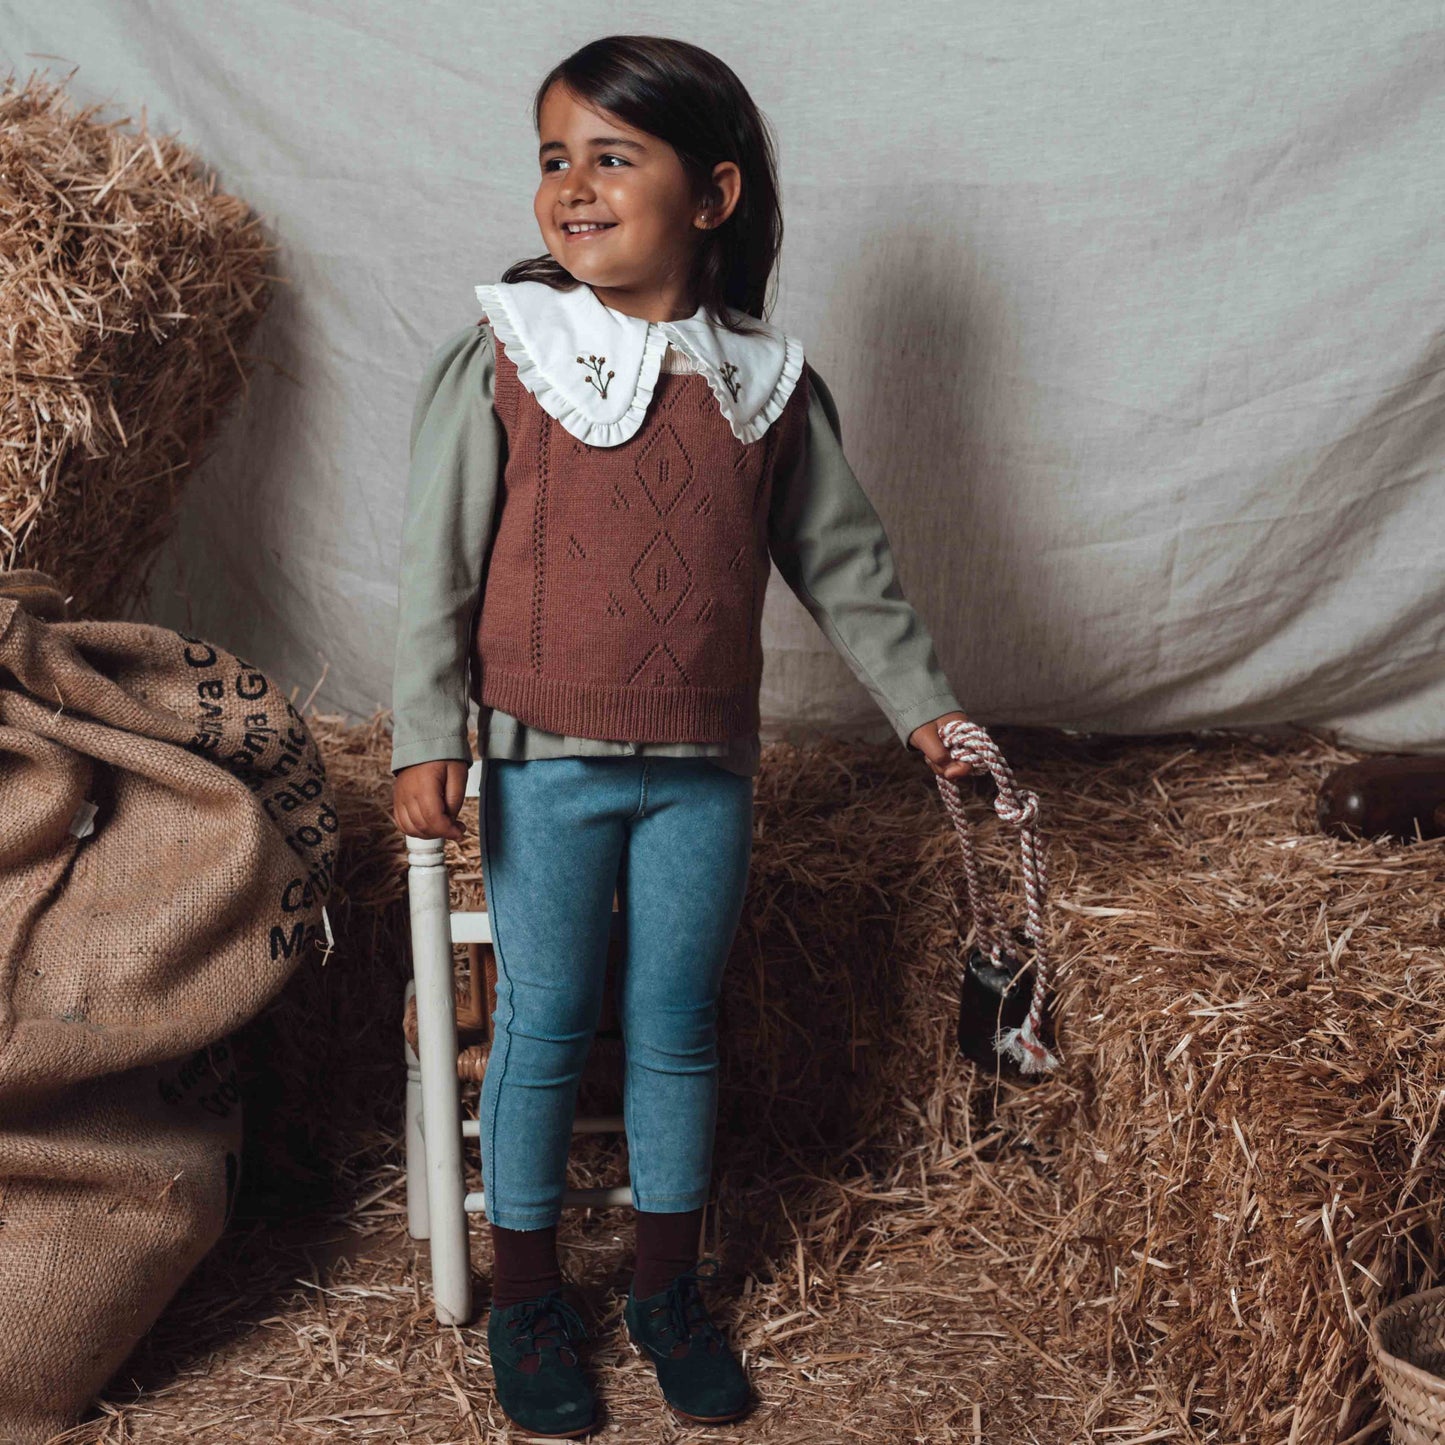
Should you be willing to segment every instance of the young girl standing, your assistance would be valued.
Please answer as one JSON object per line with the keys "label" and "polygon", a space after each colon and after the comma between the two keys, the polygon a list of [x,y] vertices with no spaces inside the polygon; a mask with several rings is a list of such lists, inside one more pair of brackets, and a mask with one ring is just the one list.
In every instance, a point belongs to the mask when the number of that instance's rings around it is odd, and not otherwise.
{"label": "young girl standing", "polygon": [[836,406],[796,340],[761,319],[782,232],[772,148],[763,119],[733,71],[704,49],[671,39],[612,35],[581,48],[545,77],[534,102],[541,171],[533,209],[547,253],[476,289],[486,316],[451,336],[430,360],[413,415],[393,704],[394,818],[409,836],[457,838],[468,763],[467,696],[477,701],[484,776],[480,814],[484,881],[498,972],[494,1040],[480,1101],[482,1174],[496,1263],[487,1338],[499,1402],[512,1421],[537,1435],[580,1436],[594,1425],[595,1398],[575,1347],[587,1332],[564,1294],[555,1245],[577,1088],[600,1012],[614,889],[627,945],[618,1002],[626,1055],[624,1110],[637,1236],[636,1272],[623,1311],[631,1341],[654,1364],[665,1401],[687,1421],[731,1421],[749,1408],[748,1380],[698,1290],[718,1262],[696,1258],[711,1169],[717,1102],[716,1002],[748,881],[758,743],[762,603],[773,562],[907,742],[943,777],[965,776],[937,735],[960,712],[925,627],[900,593],[885,532],[842,453]]}

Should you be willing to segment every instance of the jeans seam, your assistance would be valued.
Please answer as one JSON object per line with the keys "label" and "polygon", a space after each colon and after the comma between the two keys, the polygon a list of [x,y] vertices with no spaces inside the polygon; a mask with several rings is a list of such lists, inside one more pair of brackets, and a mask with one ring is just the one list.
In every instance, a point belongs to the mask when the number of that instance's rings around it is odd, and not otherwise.
{"label": "jeans seam", "polygon": [[[502,1050],[501,1069],[497,1077],[488,1124],[487,1148],[494,1167],[496,1163],[496,1122],[510,1049],[512,1020],[515,1012],[512,994],[512,983],[506,968],[498,928],[489,849],[486,845],[485,826],[485,812],[487,800],[483,795],[481,802],[483,833],[484,884],[486,891],[493,950],[499,974],[506,984],[507,1019]],[[487,1216],[496,1223],[493,1206],[497,1198],[495,1177],[483,1180]]]}

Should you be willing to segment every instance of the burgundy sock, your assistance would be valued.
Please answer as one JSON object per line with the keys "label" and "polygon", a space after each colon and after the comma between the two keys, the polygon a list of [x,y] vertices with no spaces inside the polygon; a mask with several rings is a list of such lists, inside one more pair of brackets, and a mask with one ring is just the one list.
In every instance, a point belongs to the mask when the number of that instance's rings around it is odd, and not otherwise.
{"label": "burgundy sock", "polygon": [[676,1275],[692,1268],[697,1262],[700,1231],[704,1209],[700,1207],[692,1210],[672,1213],[635,1210],[636,1230],[636,1265],[632,1291],[639,1300],[662,1291]]}
{"label": "burgundy sock", "polygon": [[557,1225],[534,1230],[512,1230],[491,1224],[490,1228],[494,1249],[492,1304],[501,1308],[542,1294],[563,1284],[556,1252]]}

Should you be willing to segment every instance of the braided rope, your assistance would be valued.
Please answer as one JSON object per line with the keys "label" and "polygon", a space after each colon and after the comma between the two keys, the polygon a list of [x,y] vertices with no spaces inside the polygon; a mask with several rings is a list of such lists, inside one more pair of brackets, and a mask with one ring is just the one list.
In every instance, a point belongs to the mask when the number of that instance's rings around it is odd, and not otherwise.
{"label": "braided rope", "polygon": [[[1044,925],[1047,871],[1036,828],[1039,800],[1035,793],[1017,786],[1007,761],[985,729],[975,722],[955,719],[939,728],[939,737],[953,759],[989,769],[998,787],[994,807],[1000,820],[1020,827],[1021,861],[1025,887],[1027,919],[1024,932],[1033,945],[1034,986],[1028,1014],[1020,1028],[1000,1031],[994,1045],[1001,1056],[1015,1060],[1022,1074],[1047,1073],[1059,1068],[1059,1060],[1042,1042],[1041,1031],[1051,980]],[[956,782],[936,775],[939,792],[958,834],[963,863],[967,905],[976,927],[981,948],[997,968],[1016,976],[1021,970],[1008,951],[1005,929],[992,908],[977,867],[971,835]]]}

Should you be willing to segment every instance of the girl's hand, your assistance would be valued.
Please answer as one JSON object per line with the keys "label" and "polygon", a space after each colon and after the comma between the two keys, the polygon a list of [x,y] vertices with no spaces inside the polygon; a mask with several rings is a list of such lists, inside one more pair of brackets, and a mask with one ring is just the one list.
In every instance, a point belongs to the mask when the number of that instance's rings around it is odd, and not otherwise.
{"label": "girl's hand", "polygon": [[464,802],[469,764],[459,760],[441,759],[416,764],[402,769],[395,775],[393,794],[393,816],[398,827],[408,836],[425,839],[448,838],[459,841],[465,837],[466,829],[457,819]]}
{"label": "girl's hand", "polygon": [[969,763],[953,759],[938,733],[942,726],[953,720],[970,721],[963,712],[953,711],[918,727],[909,737],[909,743],[923,752],[930,767],[936,775],[955,780],[972,774],[973,770]]}

